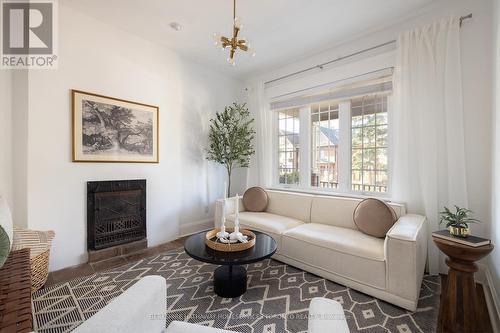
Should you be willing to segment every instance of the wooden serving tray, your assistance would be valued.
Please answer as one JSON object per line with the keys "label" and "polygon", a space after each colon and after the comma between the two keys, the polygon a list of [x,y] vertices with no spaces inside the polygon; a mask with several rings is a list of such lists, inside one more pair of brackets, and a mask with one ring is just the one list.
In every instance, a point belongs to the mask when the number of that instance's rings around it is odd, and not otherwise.
{"label": "wooden serving tray", "polygon": [[[256,235],[249,230],[244,229],[240,230],[241,234],[248,236],[249,239],[247,243],[239,243],[241,242],[227,244],[218,242],[215,241],[216,235],[221,229],[214,229],[207,232],[205,239],[205,244],[212,249],[217,251],[230,252],[234,252],[246,250],[254,246],[255,244]],[[234,229],[226,228],[226,231],[230,233],[234,231]]]}

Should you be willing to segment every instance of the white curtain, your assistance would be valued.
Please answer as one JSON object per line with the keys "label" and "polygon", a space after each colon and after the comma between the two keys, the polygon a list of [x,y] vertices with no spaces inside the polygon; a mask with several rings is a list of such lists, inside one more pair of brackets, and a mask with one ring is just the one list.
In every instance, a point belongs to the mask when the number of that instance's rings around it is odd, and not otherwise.
{"label": "white curtain", "polygon": [[273,147],[272,126],[273,122],[269,99],[266,94],[265,86],[264,82],[254,82],[248,89],[248,104],[249,110],[255,119],[256,138],[254,143],[256,152],[256,155],[252,158],[248,176],[247,177],[247,187],[256,185],[269,188],[272,184],[272,155]]}
{"label": "white curtain", "polygon": [[[456,205],[467,207],[467,199],[463,114],[459,27],[459,18],[448,18],[420,28],[401,33],[397,41],[397,62],[395,70],[394,85],[395,104],[392,122],[393,167],[392,190],[393,200],[406,202],[408,211],[425,215],[429,221],[431,232],[440,229],[438,215],[444,206]],[[433,243],[430,234],[428,240],[430,274],[436,274],[445,267],[439,265],[439,252]]]}

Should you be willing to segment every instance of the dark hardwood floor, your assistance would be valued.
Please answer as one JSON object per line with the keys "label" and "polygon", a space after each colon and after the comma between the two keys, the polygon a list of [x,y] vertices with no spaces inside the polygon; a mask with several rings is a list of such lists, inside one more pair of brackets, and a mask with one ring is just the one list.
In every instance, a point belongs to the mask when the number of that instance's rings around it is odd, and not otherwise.
{"label": "dark hardwood floor", "polygon": [[66,282],[79,277],[90,275],[98,272],[130,263],[167,251],[183,246],[184,242],[187,237],[183,237],[176,240],[153,247],[148,248],[126,255],[113,257],[111,259],[93,263],[86,263],[56,271],[50,272],[46,283],[44,287],[48,287],[57,284]]}

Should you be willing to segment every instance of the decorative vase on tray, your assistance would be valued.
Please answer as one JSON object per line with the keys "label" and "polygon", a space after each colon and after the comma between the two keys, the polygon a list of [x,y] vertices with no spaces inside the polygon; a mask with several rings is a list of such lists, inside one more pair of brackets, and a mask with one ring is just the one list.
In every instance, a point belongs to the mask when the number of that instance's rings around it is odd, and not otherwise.
{"label": "decorative vase on tray", "polygon": [[225,227],[226,219],[225,214],[226,216],[226,203],[227,191],[226,186],[224,186],[225,190],[221,221],[221,227],[220,231],[216,234],[217,240],[223,243],[238,243],[236,242],[247,243],[248,241],[248,237],[244,235],[240,232],[239,213],[239,201],[241,197],[237,193],[233,200],[235,200],[234,206],[235,210],[234,231],[230,233],[227,232]]}

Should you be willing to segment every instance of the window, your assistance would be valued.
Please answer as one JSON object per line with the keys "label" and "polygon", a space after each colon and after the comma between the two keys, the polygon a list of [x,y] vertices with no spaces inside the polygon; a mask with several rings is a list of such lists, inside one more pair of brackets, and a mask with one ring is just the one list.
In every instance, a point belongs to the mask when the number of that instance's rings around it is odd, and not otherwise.
{"label": "window", "polygon": [[352,174],[351,188],[353,191],[376,192],[386,192],[388,179],[388,132],[387,109],[387,96],[366,96],[351,101],[351,176]]}
{"label": "window", "polygon": [[279,183],[282,184],[291,184],[298,185],[300,180],[299,171],[300,146],[299,148],[300,131],[299,108],[293,108],[295,109],[282,110],[278,112],[279,131],[278,134],[278,161]]}
{"label": "window", "polygon": [[338,103],[322,103],[311,106],[311,136],[312,155],[311,159],[312,163],[311,172],[311,186],[323,188],[338,188],[338,155],[339,133],[339,107]]}
{"label": "window", "polygon": [[389,190],[390,177],[389,168],[389,145],[388,136],[390,124],[388,120],[389,107],[392,89],[392,71],[391,75],[330,90],[326,92],[313,95],[302,95],[288,100],[272,102],[271,108],[275,110],[277,124],[276,129],[277,144],[276,151],[276,168],[275,181],[277,186],[296,187],[300,189],[376,195],[385,195]]}

